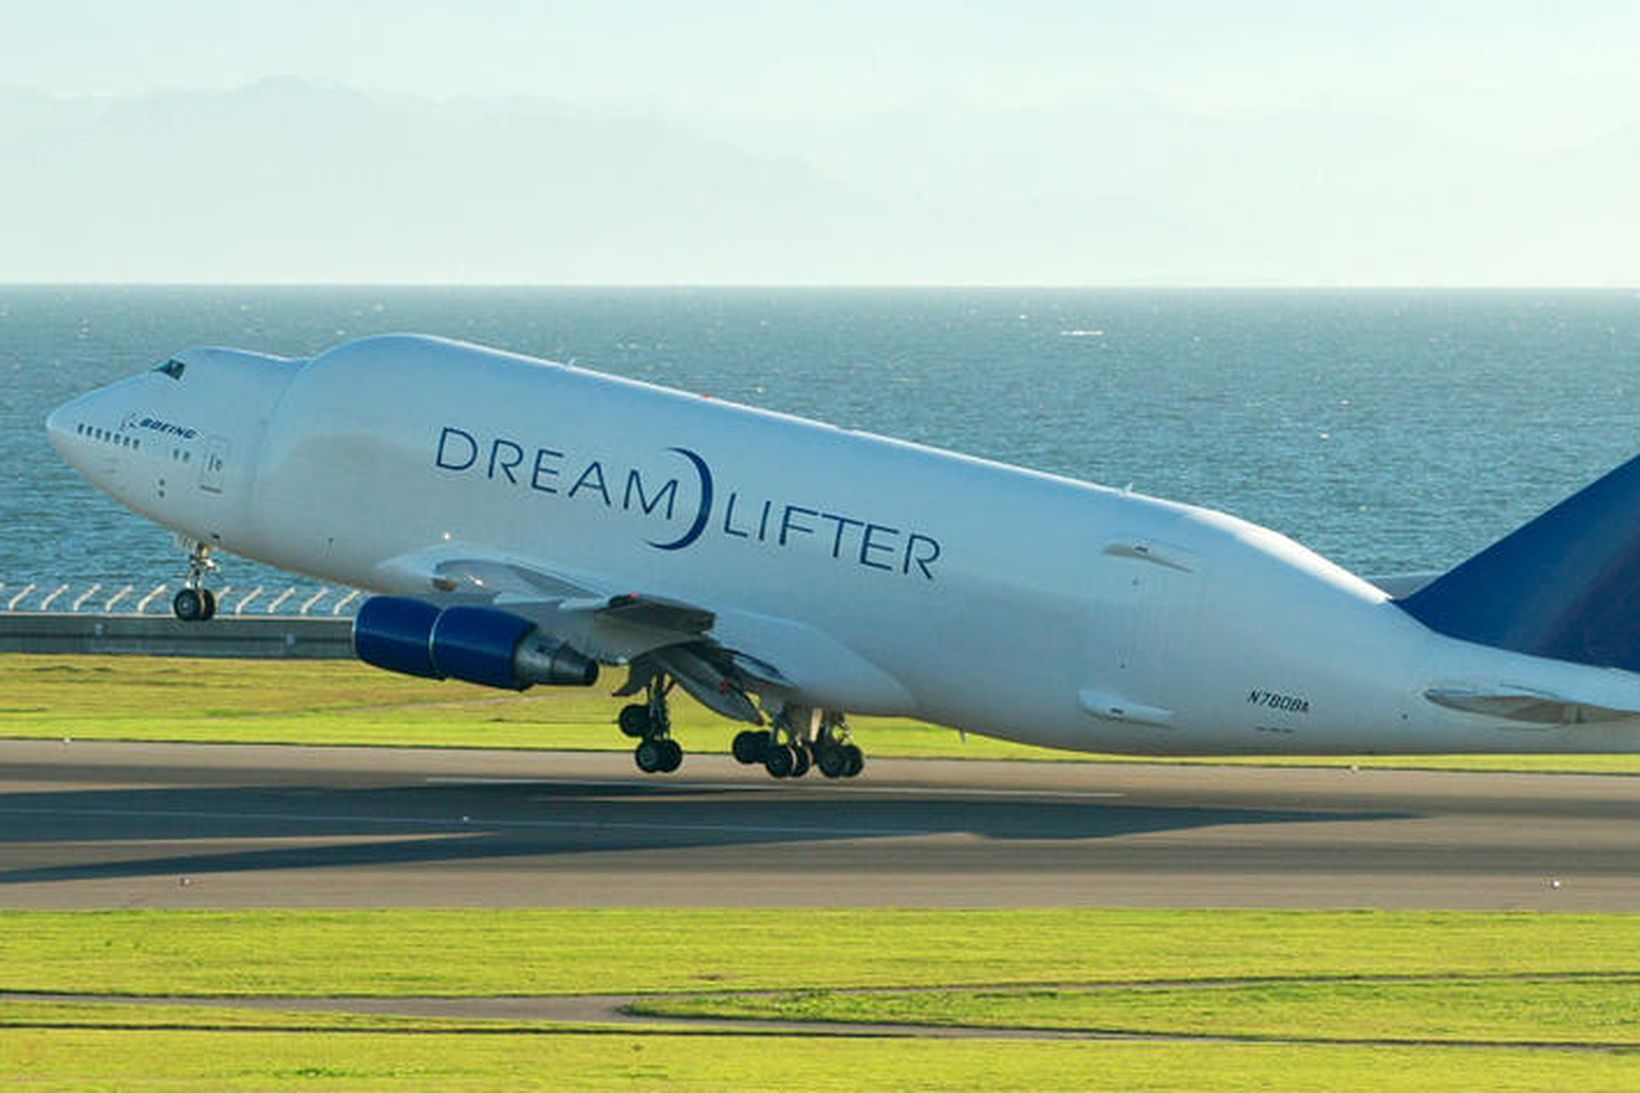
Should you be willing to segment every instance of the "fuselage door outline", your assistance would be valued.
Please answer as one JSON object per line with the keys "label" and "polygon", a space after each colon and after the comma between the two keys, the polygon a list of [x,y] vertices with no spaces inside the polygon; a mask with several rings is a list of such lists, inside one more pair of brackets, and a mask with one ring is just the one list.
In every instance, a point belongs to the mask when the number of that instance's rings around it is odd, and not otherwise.
{"label": "fuselage door outline", "polygon": [[222,436],[212,435],[207,440],[201,465],[199,485],[202,491],[219,494],[223,492],[225,480],[225,473],[230,451],[230,441]]}

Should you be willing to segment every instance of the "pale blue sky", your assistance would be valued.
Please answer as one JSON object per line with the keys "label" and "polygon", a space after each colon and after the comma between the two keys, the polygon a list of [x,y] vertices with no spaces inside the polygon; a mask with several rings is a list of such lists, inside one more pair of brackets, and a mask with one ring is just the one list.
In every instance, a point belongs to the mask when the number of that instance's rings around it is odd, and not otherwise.
{"label": "pale blue sky", "polygon": [[[349,0],[114,2],[110,0],[0,0],[1,279],[1001,282],[1343,284],[1640,284],[1640,32],[1640,4],[1629,2],[1125,2],[832,0],[822,4]],[[408,148],[457,147],[484,171],[463,173],[460,157],[410,162]],[[315,95],[244,94],[247,84],[291,76]]]}
{"label": "pale blue sky", "polygon": [[1315,102],[1396,113],[1425,110],[1436,120],[1508,142],[1618,125],[1640,99],[1640,7],[1631,2],[1406,2],[1180,2],[1153,4],[1016,0],[1008,3],[896,2],[761,3],[697,0],[688,3],[362,0],[315,2],[7,0],[0,4],[0,83],[70,94],[124,94],[165,88],[228,87],[274,74],[424,96],[538,96],[602,110],[670,111],[698,120],[832,116],[951,94],[979,104],[1033,105],[1118,89],[1152,91],[1198,110],[1244,111]]}

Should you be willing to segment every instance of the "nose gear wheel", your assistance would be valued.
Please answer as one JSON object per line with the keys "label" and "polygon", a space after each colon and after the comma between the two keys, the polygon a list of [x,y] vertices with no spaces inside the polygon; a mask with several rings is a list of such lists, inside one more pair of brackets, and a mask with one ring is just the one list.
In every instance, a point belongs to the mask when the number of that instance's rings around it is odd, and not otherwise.
{"label": "nose gear wheel", "polygon": [[212,549],[207,543],[193,542],[190,547],[187,572],[183,586],[173,598],[172,604],[174,616],[183,622],[199,622],[208,621],[216,615],[217,601],[214,593],[204,586],[205,577],[219,568],[211,555]]}

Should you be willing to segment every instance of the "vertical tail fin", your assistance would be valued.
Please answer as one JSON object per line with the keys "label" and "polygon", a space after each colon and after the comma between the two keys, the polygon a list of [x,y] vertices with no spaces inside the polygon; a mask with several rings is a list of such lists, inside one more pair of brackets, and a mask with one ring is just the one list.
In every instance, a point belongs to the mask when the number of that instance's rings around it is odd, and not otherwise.
{"label": "vertical tail fin", "polygon": [[1640,457],[1636,457],[1416,592],[1395,602],[1410,614],[1437,632],[1472,642],[1566,661],[1640,672]]}

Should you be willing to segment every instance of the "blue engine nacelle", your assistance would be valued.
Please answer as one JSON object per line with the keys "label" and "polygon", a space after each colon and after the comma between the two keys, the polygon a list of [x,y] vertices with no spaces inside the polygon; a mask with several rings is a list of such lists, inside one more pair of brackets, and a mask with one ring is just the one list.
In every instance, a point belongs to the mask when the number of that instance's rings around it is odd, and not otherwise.
{"label": "blue engine nacelle", "polygon": [[589,686],[597,680],[598,664],[563,643],[537,633],[537,625],[521,617],[496,608],[469,606],[438,607],[425,601],[406,597],[378,596],[366,600],[354,618],[352,636],[355,653],[363,662],[392,671],[435,679],[452,678],[499,688],[522,690],[536,684]]}

